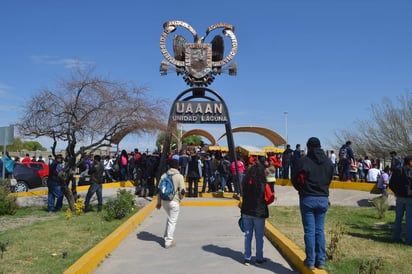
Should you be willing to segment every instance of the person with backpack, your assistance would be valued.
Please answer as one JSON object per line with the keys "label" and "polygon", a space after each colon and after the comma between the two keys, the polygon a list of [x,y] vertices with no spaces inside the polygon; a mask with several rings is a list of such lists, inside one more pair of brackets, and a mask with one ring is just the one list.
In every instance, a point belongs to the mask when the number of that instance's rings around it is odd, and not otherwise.
{"label": "person with backpack", "polygon": [[351,176],[350,178],[351,161],[355,161],[354,155],[353,151],[351,147],[352,144],[351,141],[348,141],[340,148],[339,153],[339,160],[338,164],[339,178],[340,181],[350,181]]}
{"label": "person with backpack", "polygon": [[[165,231],[164,236],[164,247],[167,249],[176,246],[174,239],[174,233],[178,219],[179,214],[180,210],[180,202],[183,198],[185,193],[185,187],[184,178],[182,174],[181,175],[178,169],[179,167],[179,160],[173,158],[170,163],[170,167],[161,177],[159,181],[159,190],[157,196],[157,203],[156,208],[159,209],[163,206],[163,207],[167,214],[167,219]],[[173,184],[172,193],[165,193],[165,191],[170,188],[162,185],[167,181],[165,180],[169,175]]]}
{"label": "person with backpack", "polygon": [[405,243],[412,246],[412,155],[410,155],[405,157],[403,167],[399,167],[393,170],[389,182],[389,187],[396,196],[395,219],[393,227],[393,241],[398,243],[401,242],[402,228],[402,223],[404,215],[406,215],[405,236]]}

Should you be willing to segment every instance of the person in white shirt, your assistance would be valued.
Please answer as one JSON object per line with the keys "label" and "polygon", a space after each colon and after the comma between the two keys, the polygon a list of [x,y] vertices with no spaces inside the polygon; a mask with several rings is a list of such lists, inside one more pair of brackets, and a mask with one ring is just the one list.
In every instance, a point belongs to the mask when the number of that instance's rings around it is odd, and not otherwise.
{"label": "person in white shirt", "polygon": [[378,179],[378,178],[381,174],[381,173],[380,169],[378,169],[376,164],[373,164],[372,168],[368,170],[367,181],[371,183],[377,183]]}
{"label": "person in white shirt", "polygon": [[336,155],[332,149],[330,152],[331,153],[329,157],[329,159],[330,159],[332,163],[334,168],[333,171],[334,169],[334,174],[332,175],[336,175],[337,173],[336,166],[337,164],[336,159],[337,159]]}

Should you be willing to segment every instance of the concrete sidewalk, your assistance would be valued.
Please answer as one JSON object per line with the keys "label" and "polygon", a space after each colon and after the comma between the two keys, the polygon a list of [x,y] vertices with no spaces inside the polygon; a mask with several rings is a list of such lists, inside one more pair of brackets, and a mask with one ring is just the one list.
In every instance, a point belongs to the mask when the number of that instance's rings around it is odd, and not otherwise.
{"label": "concrete sidewalk", "polygon": [[163,235],[167,216],[163,208],[154,211],[145,219],[143,223],[127,236],[119,245],[98,267],[94,273],[106,274],[121,273],[158,273],[162,272],[173,273],[279,273],[296,273],[275,247],[265,238],[264,255],[268,260],[266,264],[259,266],[252,264],[246,267],[243,263],[243,247],[244,235],[240,230],[237,224],[241,209],[231,206],[182,206],[175,234],[176,247],[168,249],[163,248]]}
{"label": "concrete sidewalk", "polygon": [[[182,203],[181,210],[175,234],[176,247],[169,249],[163,249],[163,236],[166,220],[166,214],[163,209],[159,210],[154,209],[155,202],[151,202],[151,198],[136,198],[137,205],[145,207],[113,233],[86,254],[64,273],[157,273],[161,272],[176,273],[296,273],[298,269],[303,273],[327,273],[321,270],[309,271],[303,266],[304,252],[282,234],[270,225],[266,235],[271,241],[276,243],[277,249],[265,236],[264,255],[268,260],[266,264],[259,266],[253,264],[249,266],[243,265],[243,246],[244,236],[237,224],[240,213],[236,200],[229,198],[230,194],[225,194],[225,198],[208,197],[200,198],[185,198]],[[369,189],[371,185],[354,183],[356,184],[342,184],[343,187],[351,187],[356,190],[330,188],[330,199],[331,205],[359,206],[372,206],[371,199],[381,195],[358,189]],[[295,189],[290,186],[276,185],[275,190],[277,198],[272,206],[290,206],[299,204],[299,196]],[[32,193],[23,194],[17,198],[20,205],[45,205],[47,200],[46,195],[46,190],[39,190]],[[104,200],[115,196],[119,187],[133,191],[134,187],[123,183],[106,185],[103,191]],[[395,198],[390,194],[388,201],[392,207],[395,203]],[[87,187],[78,189],[80,194],[84,197]],[[97,203],[94,196],[92,203]],[[251,255],[255,256],[253,248]],[[287,259],[281,255],[285,254]]]}

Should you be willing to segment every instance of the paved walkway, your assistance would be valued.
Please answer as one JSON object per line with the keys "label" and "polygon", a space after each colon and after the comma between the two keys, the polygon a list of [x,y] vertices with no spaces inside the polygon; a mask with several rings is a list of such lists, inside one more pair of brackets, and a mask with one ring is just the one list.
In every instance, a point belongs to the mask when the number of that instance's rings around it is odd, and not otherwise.
{"label": "paved walkway", "polygon": [[163,248],[163,234],[167,215],[163,209],[153,211],[140,226],[127,236],[102,264],[98,267],[94,273],[106,274],[121,273],[200,273],[284,273],[296,273],[273,245],[265,238],[264,254],[269,260],[266,264],[259,266],[252,265],[248,266],[243,265],[243,234],[237,225],[237,221],[240,215],[240,209],[232,206],[216,207],[206,207],[182,206],[175,234],[176,247],[168,249]]}
{"label": "paved walkway", "polygon": [[[266,237],[264,241],[264,256],[269,260],[266,264],[259,266],[253,264],[249,266],[243,265],[243,242],[244,236],[237,225],[237,221],[240,215],[240,208],[233,206],[182,206],[175,234],[176,247],[168,249],[163,248],[163,237],[166,219],[166,214],[163,209],[152,211],[143,221],[140,225],[133,229],[105,259],[95,270],[94,273],[102,274],[125,273],[159,273],[163,272],[172,273],[267,273],[298,273],[293,267],[271,243]],[[378,195],[364,191],[336,189],[330,189],[330,200],[332,205],[336,204],[352,206],[371,206],[370,200]],[[298,205],[299,198],[294,188],[290,186],[277,186],[276,191],[277,201],[271,206]],[[33,197],[19,197],[19,204],[44,204],[46,200],[44,195]],[[228,202],[228,198],[184,198],[185,203],[192,205],[196,202],[201,201],[205,204],[211,200]],[[116,195],[117,188],[104,188],[103,193],[105,199]],[[145,205],[151,201],[141,198],[137,198],[138,205]],[[389,204],[394,205],[395,201],[394,196],[389,196]],[[255,255],[253,247],[252,254]]]}

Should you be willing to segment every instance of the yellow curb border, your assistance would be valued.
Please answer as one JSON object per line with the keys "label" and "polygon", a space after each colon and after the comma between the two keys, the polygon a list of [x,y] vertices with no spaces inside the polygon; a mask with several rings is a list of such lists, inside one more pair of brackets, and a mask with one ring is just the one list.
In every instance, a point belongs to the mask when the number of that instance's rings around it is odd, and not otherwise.
{"label": "yellow curb border", "polygon": [[209,207],[216,206],[239,206],[239,203],[241,203],[237,200],[219,201],[200,201],[192,200],[190,201],[186,200],[182,200],[180,204],[182,205],[180,206],[211,206]]}
{"label": "yellow curb border", "polygon": [[[144,221],[147,216],[156,208],[157,200],[155,197],[151,202],[130,218],[107,237],[92,248],[80,258],[64,272],[65,274],[78,273],[92,273],[105,258],[110,255],[110,252],[115,249],[126,236]],[[308,273],[323,274],[328,272],[319,269],[311,270],[307,269],[303,263],[305,256],[304,251],[273,226],[267,219],[265,222],[265,235],[272,244],[279,249],[282,255],[286,257],[293,266],[295,268],[303,274]],[[181,206],[240,206],[242,200],[214,201],[194,201],[182,200]],[[357,183],[332,181],[330,188],[349,189],[363,191],[372,191],[376,188],[375,184],[367,183]],[[104,184],[104,188],[134,187],[134,184],[130,181],[118,182]],[[43,195],[47,194],[47,190],[34,191],[23,193],[17,193],[11,194],[17,196],[28,196]],[[234,198],[232,194],[227,193],[221,194],[204,194],[200,197],[215,197]],[[275,185],[292,186],[290,180],[286,179],[278,179]],[[89,186],[79,186],[78,190],[87,190]]]}
{"label": "yellow curb border", "polygon": [[115,249],[124,238],[145,220],[146,217],[155,209],[157,201],[154,198],[150,203],[141,209],[124,223],[120,226],[107,237],[92,248],[80,258],[64,272],[65,274],[80,273],[92,273],[96,268],[106,257],[110,255],[110,252]]}
{"label": "yellow curb border", "polygon": [[272,225],[267,219],[265,222],[265,235],[272,244],[280,250],[280,251],[299,272],[304,274],[309,273],[323,274],[328,273],[324,270],[319,269],[311,270],[307,269],[303,262],[306,256],[304,251]]}

